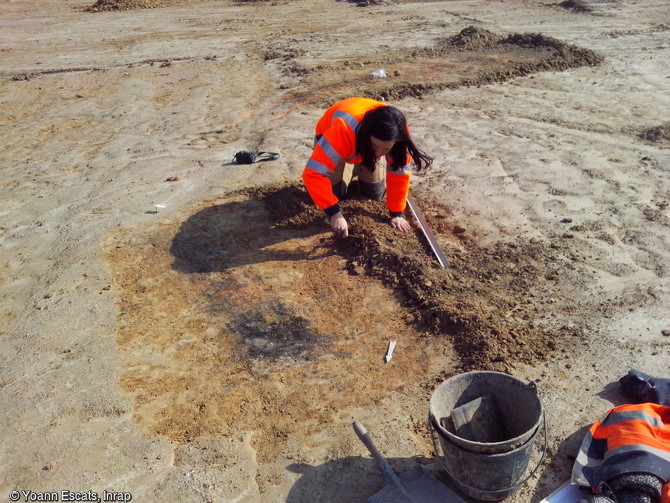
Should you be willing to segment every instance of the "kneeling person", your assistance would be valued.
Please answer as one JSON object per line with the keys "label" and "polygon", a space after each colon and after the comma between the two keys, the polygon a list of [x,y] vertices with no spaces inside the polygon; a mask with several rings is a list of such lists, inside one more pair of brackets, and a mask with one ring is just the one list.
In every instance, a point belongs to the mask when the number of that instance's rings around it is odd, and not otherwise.
{"label": "kneeling person", "polygon": [[325,212],[332,229],[337,236],[348,237],[348,224],[341,211],[339,202],[345,195],[353,177],[357,176],[361,193],[374,200],[381,200],[386,196],[386,205],[390,213],[390,224],[403,233],[412,229],[403,216],[410,184],[410,169],[413,165],[419,170],[426,168],[432,163],[432,159],[418,149],[412,141],[405,117],[399,110],[382,102],[364,98],[348,98],[329,107],[316,125],[315,148],[303,172],[303,179],[308,192],[317,206]]}

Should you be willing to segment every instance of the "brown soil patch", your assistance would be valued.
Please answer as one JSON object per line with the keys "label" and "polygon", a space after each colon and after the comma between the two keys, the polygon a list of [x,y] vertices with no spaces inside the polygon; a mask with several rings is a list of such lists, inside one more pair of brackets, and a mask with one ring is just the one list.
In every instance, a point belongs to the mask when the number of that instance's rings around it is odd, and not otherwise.
{"label": "brown soil patch", "polygon": [[[509,371],[516,365],[554,358],[582,343],[583,326],[573,325],[570,319],[588,319],[588,312],[605,309],[605,303],[574,304],[571,291],[586,288],[588,277],[556,246],[520,240],[480,246],[451,217],[448,210],[427,200],[417,199],[452,264],[449,269],[440,269],[417,228],[414,233],[400,234],[388,226],[384,204],[355,198],[342,202],[350,219],[351,237],[342,241],[332,238],[323,218],[301,187],[291,185],[242,191],[196,206],[156,224],[118,231],[105,239],[103,249],[118,295],[118,340],[122,357],[122,386],[135,396],[136,420],[152,431],[180,444],[196,437],[255,430],[254,445],[263,461],[273,461],[286,447],[287,438],[307,438],[345,416],[353,408],[379,403],[390,391],[425,397],[442,378],[470,368]],[[393,361],[382,363],[389,340],[399,341]]]}
{"label": "brown soil patch", "polygon": [[99,0],[94,4],[84,9],[89,12],[95,12],[112,11],[123,10],[146,9],[162,7],[160,3],[153,0]]}
{"label": "brown soil patch", "polygon": [[[398,294],[404,306],[411,307],[414,325],[426,333],[446,336],[459,357],[461,370],[483,369],[509,371],[519,362],[529,363],[545,359],[558,345],[562,336],[579,337],[579,328],[539,323],[537,318],[556,317],[558,313],[554,307],[541,309],[536,301],[550,295],[544,283],[572,277],[574,266],[557,251],[538,241],[502,243],[481,247],[470,241],[467,230],[452,222],[448,210],[431,201],[418,199],[431,228],[439,237],[452,263],[448,269],[440,269],[418,227],[413,234],[400,234],[386,224],[386,210],[382,204],[363,200],[348,201],[354,206],[353,215],[349,217],[353,238],[345,240],[333,240],[333,244],[347,261],[347,271],[356,276],[367,275],[378,279]],[[302,213],[277,225],[291,225],[320,221],[321,213],[309,207]]]}

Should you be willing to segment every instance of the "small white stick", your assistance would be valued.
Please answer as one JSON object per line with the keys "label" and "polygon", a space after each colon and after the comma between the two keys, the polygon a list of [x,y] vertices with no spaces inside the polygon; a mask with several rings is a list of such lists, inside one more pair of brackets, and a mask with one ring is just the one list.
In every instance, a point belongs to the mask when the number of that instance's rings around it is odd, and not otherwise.
{"label": "small white stick", "polygon": [[166,208],[167,206],[159,204],[155,204],[155,212],[158,213],[159,209]]}
{"label": "small white stick", "polygon": [[385,362],[387,363],[391,360],[396,343],[396,341],[390,341],[388,347],[387,352],[385,356]]}

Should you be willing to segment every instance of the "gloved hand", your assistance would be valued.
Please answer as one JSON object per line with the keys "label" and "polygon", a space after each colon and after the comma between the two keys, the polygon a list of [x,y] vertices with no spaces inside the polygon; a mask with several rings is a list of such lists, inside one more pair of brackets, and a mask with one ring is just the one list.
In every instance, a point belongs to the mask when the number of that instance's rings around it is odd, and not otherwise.
{"label": "gloved hand", "polygon": [[650,376],[636,370],[632,369],[627,375],[619,379],[625,393],[638,402],[648,402],[666,406],[670,406],[670,379],[659,378]]}

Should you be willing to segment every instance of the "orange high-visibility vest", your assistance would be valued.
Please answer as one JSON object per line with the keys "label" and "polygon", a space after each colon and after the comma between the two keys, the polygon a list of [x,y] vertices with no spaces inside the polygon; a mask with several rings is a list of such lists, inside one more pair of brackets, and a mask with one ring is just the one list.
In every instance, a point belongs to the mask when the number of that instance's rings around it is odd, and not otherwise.
{"label": "orange high-visibility vest", "polygon": [[[665,482],[670,481],[670,407],[652,403],[622,405],[612,409],[601,419],[592,425],[583,442],[573,468],[572,485],[595,487],[600,483],[621,475],[633,473],[647,473],[656,476]],[[664,497],[669,497],[666,485]]]}
{"label": "orange high-visibility vest", "polygon": [[[338,204],[339,200],[333,193],[329,177],[338,165],[345,163],[354,164],[363,162],[356,148],[356,135],[366,111],[382,106],[387,106],[385,103],[365,98],[348,98],[329,107],[317,124],[315,134],[321,136],[303,172],[303,178],[307,191],[319,209],[326,210]],[[392,160],[387,156],[386,186],[387,190],[386,204],[389,211],[396,213],[404,211],[410,183],[411,156],[407,154],[405,166],[398,168],[392,165]]]}

